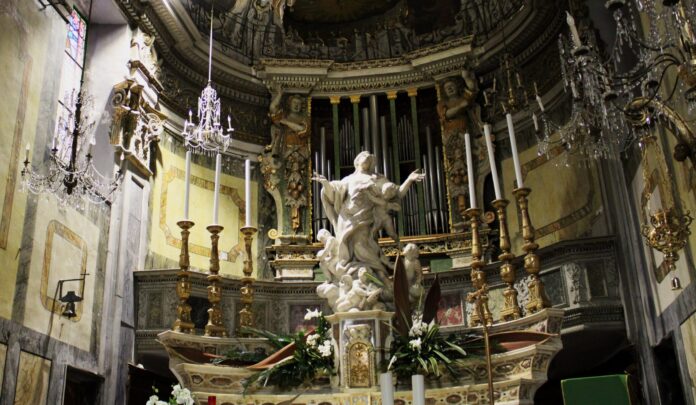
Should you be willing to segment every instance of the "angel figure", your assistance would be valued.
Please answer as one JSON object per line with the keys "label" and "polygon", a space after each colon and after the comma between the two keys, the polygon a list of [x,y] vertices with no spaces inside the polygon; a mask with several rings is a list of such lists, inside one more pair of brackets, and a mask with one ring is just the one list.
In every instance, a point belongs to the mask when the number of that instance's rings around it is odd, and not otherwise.
{"label": "angel figure", "polygon": [[408,243],[403,250],[404,267],[409,288],[409,298],[411,303],[418,302],[424,291],[422,283],[422,268],[419,259],[419,251],[418,246],[412,243]]}
{"label": "angel figure", "polygon": [[332,283],[339,280],[342,275],[337,273],[336,265],[338,261],[338,243],[335,237],[332,236],[329,231],[325,229],[320,229],[317,234],[317,240],[324,244],[324,248],[317,252],[317,258],[319,261],[319,265],[328,282]]}

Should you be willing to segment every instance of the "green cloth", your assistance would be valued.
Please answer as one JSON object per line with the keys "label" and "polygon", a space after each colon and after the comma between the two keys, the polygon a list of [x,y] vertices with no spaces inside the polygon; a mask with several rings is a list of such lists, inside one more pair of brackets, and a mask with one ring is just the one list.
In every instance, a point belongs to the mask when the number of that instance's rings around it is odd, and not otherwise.
{"label": "green cloth", "polygon": [[602,376],[567,379],[561,381],[564,403],[566,405],[631,405],[628,387],[628,375],[608,375]]}

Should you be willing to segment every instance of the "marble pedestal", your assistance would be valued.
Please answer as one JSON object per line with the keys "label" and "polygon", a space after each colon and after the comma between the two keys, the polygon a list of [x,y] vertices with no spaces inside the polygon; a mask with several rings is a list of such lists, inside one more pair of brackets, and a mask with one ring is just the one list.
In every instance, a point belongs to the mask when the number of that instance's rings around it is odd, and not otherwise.
{"label": "marble pedestal", "polygon": [[275,280],[288,282],[297,281],[310,281],[314,279],[314,269],[318,264],[316,257],[316,252],[318,248],[310,244],[307,244],[304,238],[305,243],[301,244],[279,244],[268,247],[267,250],[274,258],[270,263],[275,273]]}
{"label": "marble pedestal", "polygon": [[380,365],[388,361],[390,345],[392,340],[391,331],[391,323],[394,313],[376,310],[371,311],[349,312],[337,313],[326,317],[332,326],[332,336],[334,343],[334,364],[337,364],[338,380],[338,388],[343,392],[359,389],[373,390],[378,387],[378,380]]}

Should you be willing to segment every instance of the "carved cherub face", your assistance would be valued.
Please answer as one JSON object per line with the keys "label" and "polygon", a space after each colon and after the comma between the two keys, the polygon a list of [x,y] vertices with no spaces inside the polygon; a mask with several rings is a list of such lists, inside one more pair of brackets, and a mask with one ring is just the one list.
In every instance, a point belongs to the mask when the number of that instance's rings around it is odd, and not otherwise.
{"label": "carved cherub face", "polygon": [[325,243],[327,239],[331,236],[329,231],[325,229],[322,229],[318,231],[317,236],[317,240],[323,243]]}
{"label": "carved cherub face", "polygon": [[353,281],[351,276],[346,274],[347,275],[342,276],[339,283],[339,287],[345,291],[349,291],[352,287],[352,281]]}
{"label": "carved cherub face", "polygon": [[368,280],[367,275],[367,270],[365,267],[361,267],[358,272],[358,276],[359,280],[363,283],[367,283]]}
{"label": "carved cherub face", "polygon": [[290,111],[294,113],[298,113],[302,112],[302,105],[303,103],[302,99],[298,96],[292,96],[289,101],[289,107]]}
{"label": "carved cherub face", "polygon": [[386,200],[390,200],[396,197],[399,188],[396,184],[392,183],[385,183],[382,189],[383,198]]}
{"label": "carved cherub face", "polygon": [[449,98],[453,98],[459,96],[459,89],[456,83],[452,80],[449,80],[444,83],[443,88],[445,95]]}

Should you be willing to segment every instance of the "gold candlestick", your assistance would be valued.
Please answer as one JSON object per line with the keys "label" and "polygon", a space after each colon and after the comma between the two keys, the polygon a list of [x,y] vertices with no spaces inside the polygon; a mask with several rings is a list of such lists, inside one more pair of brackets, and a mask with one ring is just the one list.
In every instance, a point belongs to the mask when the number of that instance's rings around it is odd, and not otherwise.
{"label": "gold candlestick", "polygon": [[209,225],[207,229],[211,234],[211,246],[210,269],[210,274],[207,278],[209,283],[208,289],[208,299],[211,306],[208,310],[208,322],[205,328],[205,336],[222,337],[226,337],[227,333],[223,324],[223,316],[220,304],[222,296],[220,284],[221,278],[218,273],[220,268],[218,247],[219,235],[224,228],[220,225]]}
{"label": "gold candlestick", "polygon": [[470,325],[475,326],[481,324],[482,317],[487,325],[491,325],[493,321],[491,312],[488,306],[488,287],[485,272],[480,269],[485,265],[481,259],[481,247],[478,229],[481,210],[477,208],[469,208],[463,212],[463,217],[468,217],[470,222],[472,242],[471,251],[472,258],[471,267],[471,278],[472,284],[476,291],[467,295],[467,302],[475,304],[481,311],[474,311],[471,316]]}
{"label": "gold candlestick", "polygon": [[506,208],[509,203],[507,199],[497,199],[492,202],[493,207],[496,209],[499,226],[500,239],[499,246],[502,252],[497,258],[502,262],[500,272],[501,278],[508,286],[503,292],[504,300],[503,307],[500,312],[501,318],[504,321],[512,320],[520,318],[520,311],[517,298],[518,294],[514,287],[514,283],[516,278],[515,267],[511,262],[514,256],[511,252],[511,247],[506,217]]}
{"label": "gold candlestick", "polygon": [[187,301],[190,296],[191,286],[189,279],[189,259],[188,242],[190,231],[188,230],[194,226],[193,221],[183,220],[176,223],[181,229],[181,238],[182,242],[179,262],[180,270],[177,275],[178,275],[176,290],[179,301],[177,308],[177,318],[174,323],[172,329],[177,332],[188,333],[194,333],[194,324],[191,320],[191,307]]}
{"label": "gold candlestick", "polygon": [[534,313],[550,306],[549,301],[544,290],[543,282],[539,277],[540,266],[539,257],[535,253],[539,246],[534,239],[534,229],[531,223],[528,210],[528,203],[527,196],[531,193],[531,188],[522,187],[513,190],[513,194],[517,199],[518,206],[521,212],[522,228],[522,235],[524,242],[523,249],[526,254],[524,258],[524,266],[526,271],[529,275],[528,290],[529,288],[529,301],[526,306],[528,313]]}
{"label": "gold candlestick", "polygon": [[244,276],[242,279],[242,286],[240,290],[242,307],[238,313],[239,319],[239,331],[238,335],[243,335],[242,329],[255,326],[254,317],[252,306],[254,298],[254,290],[253,286],[254,278],[251,277],[253,269],[252,243],[254,234],[257,232],[257,228],[249,226],[250,227],[242,227],[240,230],[244,236],[244,240],[246,253],[246,257],[243,270]]}

